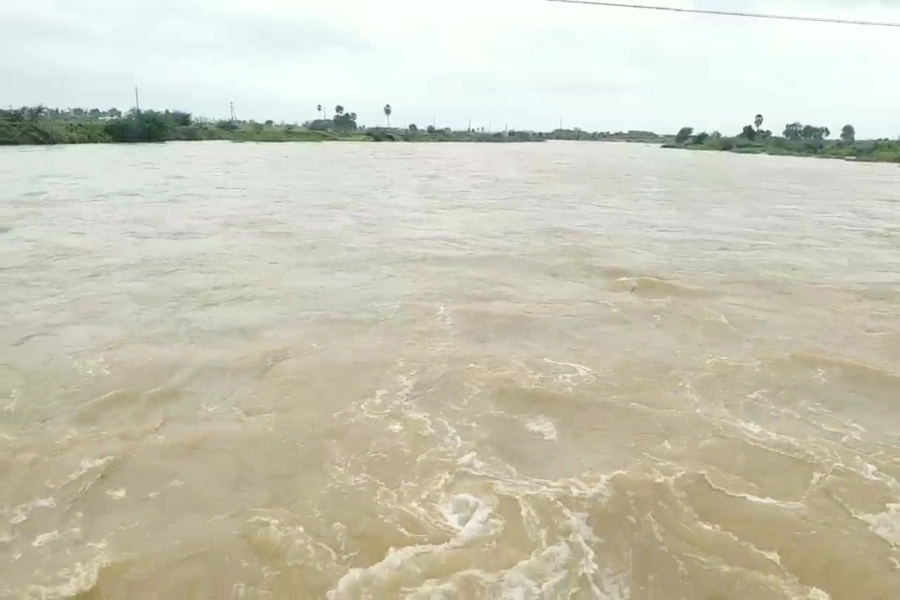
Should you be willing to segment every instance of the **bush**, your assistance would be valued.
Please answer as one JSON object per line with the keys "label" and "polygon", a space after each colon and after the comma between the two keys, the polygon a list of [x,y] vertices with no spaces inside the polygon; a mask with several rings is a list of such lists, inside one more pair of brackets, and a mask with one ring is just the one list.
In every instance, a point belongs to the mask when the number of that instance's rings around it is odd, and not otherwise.
{"label": "bush", "polygon": [[682,144],[686,142],[690,138],[693,133],[693,127],[683,127],[678,132],[675,139],[676,143]]}

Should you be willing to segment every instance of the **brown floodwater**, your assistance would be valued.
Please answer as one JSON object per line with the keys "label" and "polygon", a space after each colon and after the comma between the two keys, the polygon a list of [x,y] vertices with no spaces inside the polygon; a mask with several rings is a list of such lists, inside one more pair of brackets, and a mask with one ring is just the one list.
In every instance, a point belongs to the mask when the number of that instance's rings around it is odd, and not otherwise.
{"label": "brown floodwater", "polygon": [[162,145],[0,149],[0,598],[319,599],[890,600],[900,598],[900,171],[895,166],[675,151],[619,144],[437,145],[187,143]]}

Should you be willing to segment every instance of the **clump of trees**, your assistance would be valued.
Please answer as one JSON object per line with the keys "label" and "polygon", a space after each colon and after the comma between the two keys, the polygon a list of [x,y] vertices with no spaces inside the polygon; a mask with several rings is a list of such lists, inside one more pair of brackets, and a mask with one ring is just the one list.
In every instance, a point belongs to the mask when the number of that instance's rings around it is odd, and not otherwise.
{"label": "clump of trees", "polygon": [[856,132],[853,125],[847,124],[841,130],[839,140],[830,140],[832,133],[829,127],[802,123],[798,121],[787,124],[780,138],[773,135],[771,131],[763,129],[764,117],[757,113],[752,123],[744,126],[739,134],[732,137],[724,137],[717,132],[707,136],[706,132],[696,133],[692,127],[682,127],[675,136],[675,146],[749,153],[763,153],[779,155],[808,155],[885,162],[900,162],[900,141],[882,140],[862,142],[856,140]]}
{"label": "clump of trees", "polygon": [[108,121],[104,125],[104,131],[113,142],[131,143],[144,142],[163,142],[171,139],[174,131],[181,128],[189,128],[192,124],[192,114],[180,111],[167,111],[162,112],[150,110],[143,111],[133,108],[126,116]]}
{"label": "clump of trees", "polygon": [[343,105],[338,104],[335,108],[334,115],[331,119],[324,118],[324,111],[321,105],[318,106],[318,111],[322,114],[322,118],[305,123],[305,128],[314,131],[319,131],[324,132],[328,131],[345,132],[351,132],[358,129],[357,120],[357,114],[354,112],[347,112]]}
{"label": "clump of trees", "polygon": [[829,127],[821,126],[805,125],[800,122],[794,122],[786,125],[783,134],[784,138],[792,141],[811,140],[823,140],[828,138],[831,134]]}

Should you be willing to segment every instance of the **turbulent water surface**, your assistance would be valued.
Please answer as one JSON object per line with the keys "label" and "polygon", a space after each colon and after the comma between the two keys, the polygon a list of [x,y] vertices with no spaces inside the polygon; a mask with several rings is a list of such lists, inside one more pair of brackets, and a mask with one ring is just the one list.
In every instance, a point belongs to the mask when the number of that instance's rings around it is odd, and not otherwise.
{"label": "turbulent water surface", "polygon": [[635,145],[553,143],[528,145],[252,145],[197,143],[131,147],[84,147],[0,150],[0,598],[263,598],[360,599],[863,600],[900,597],[900,169],[838,162],[667,151]]}

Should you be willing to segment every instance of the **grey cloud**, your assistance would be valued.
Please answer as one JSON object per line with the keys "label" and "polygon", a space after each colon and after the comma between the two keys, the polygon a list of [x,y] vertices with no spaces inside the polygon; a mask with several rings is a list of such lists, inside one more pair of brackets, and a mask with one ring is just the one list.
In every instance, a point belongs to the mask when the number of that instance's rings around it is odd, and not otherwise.
{"label": "grey cloud", "polygon": [[[314,117],[316,104],[351,106],[366,123],[382,122],[381,106],[392,103],[396,122],[430,122],[433,116],[447,124],[506,122],[522,127],[553,127],[563,115],[568,123],[594,129],[652,128],[666,131],[687,124],[706,129],[739,130],[749,115],[761,110],[772,124],[798,119],[821,122],[854,121],[860,133],[900,134],[900,117],[889,101],[900,93],[900,86],[890,74],[900,69],[896,32],[815,26],[558,5],[536,0],[456,0],[452,5],[413,0],[344,0],[340,7],[287,0],[0,0],[0,105],[44,102],[51,105],[130,106],[134,84],[141,85],[142,104],[175,107],[212,117],[227,115],[228,100],[234,100],[242,117],[296,120]],[[741,9],[775,12],[825,11],[900,19],[900,0],[873,0],[854,4],[808,0],[744,0]],[[732,0],[692,0],[695,7],[734,9]],[[655,0],[685,7],[686,0]]]}
{"label": "grey cloud", "polygon": [[[91,0],[80,2],[56,2],[44,6],[45,10],[37,14],[22,12],[0,22],[0,35],[5,44],[16,45],[23,52],[37,51],[41,48],[71,49],[76,52],[97,52],[119,57],[128,55],[137,60],[147,56],[178,58],[189,56],[197,58],[214,57],[226,60],[237,58],[279,60],[302,54],[321,54],[337,50],[348,52],[362,52],[367,50],[366,44],[349,34],[326,26],[313,20],[294,17],[270,17],[255,13],[238,13],[216,9],[216,4],[194,0],[175,2],[171,0],[118,2]],[[70,60],[71,56],[60,56],[61,60]]]}

